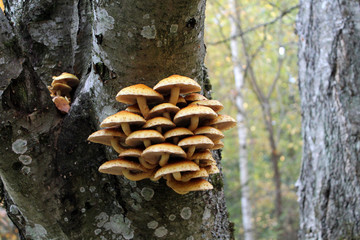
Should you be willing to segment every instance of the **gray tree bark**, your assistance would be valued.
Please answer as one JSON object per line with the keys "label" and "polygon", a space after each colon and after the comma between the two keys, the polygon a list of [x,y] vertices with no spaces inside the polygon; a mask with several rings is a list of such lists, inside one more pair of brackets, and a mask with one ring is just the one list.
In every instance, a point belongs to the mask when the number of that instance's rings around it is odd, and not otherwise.
{"label": "gray tree bark", "polygon": [[[163,181],[157,182],[146,181],[134,182],[119,177],[97,173],[97,169],[105,160],[117,158],[115,152],[100,145],[86,142],[88,135],[95,131],[103,119],[125,107],[115,101],[115,95],[123,87],[138,83],[153,86],[158,80],[176,73],[194,78],[201,83],[206,95],[210,87],[204,64],[205,46],[203,41],[205,0],[189,1],[140,1],[85,1],[81,0],[37,1],[5,1],[6,17],[0,11],[0,160],[0,174],[3,185],[3,198],[10,217],[19,229],[22,239],[209,239],[232,239],[232,230],[227,217],[221,175],[215,175],[210,179],[215,190],[178,195],[168,188]],[[73,98],[70,112],[66,115],[60,114],[55,107],[46,88],[51,82],[51,76],[67,71],[76,74],[81,80]],[[221,157],[215,152],[218,162]]]}
{"label": "gray tree bark", "polygon": [[298,183],[298,189],[300,208],[300,239],[360,239],[360,163],[360,70],[360,30],[359,26],[360,16],[360,6],[359,1],[331,1],[327,0],[313,1],[307,1],[301,0],[297,25],[299,36],[299,71],[300,89],[302,104],[302,115],[303,154],[301,174]]}

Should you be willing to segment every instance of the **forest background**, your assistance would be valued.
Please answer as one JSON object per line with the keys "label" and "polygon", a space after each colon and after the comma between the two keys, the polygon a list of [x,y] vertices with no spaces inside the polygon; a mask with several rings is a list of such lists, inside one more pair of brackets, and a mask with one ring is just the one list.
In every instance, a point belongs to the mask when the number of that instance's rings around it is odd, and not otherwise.
{"label": "forest background", "polygon": [[[300,130],[300,105],[297,78],[297,37],[295,31],[295,22],[297,11],[297,1],[293,0],[240,0],[236,8],[232,8],[229,0],[207,0],[205,39],[207,48],[206,65],[208,69],[212,86],[212,97],[224,103],[225,108],[223,113],[235,116],[239,110],[234,102],[239,90],[235,88],[233,67],[241,61],[244,72],[245,85],[241,91],[244,101],[242,106],[246,117],[244,123],[247,129],[247,151],[249,178],[247,184],[249,188],[252,213],[253,231],[256,239],[296,239],[299,222],[298,207],[295,184],[300,171],[301,151],[302,144]],[[230,214],[230,219],[235,225],[235,239],[243,239],[244,231],[242,223],[241,198],[241,189],[239,165],[238,138],[237,130],[227,131],[222,154],[222,168],[225,178],[225,191],[228,210]],[[17,239],[16,230],[12,230],[12,225],[5,217],[4,212],[0,212],[0,239]],[[277,155],[279,172],[278,179],[281,183],[281,210],[275,208],[276,189],[272,156]],[[238,62],[234,63],[231,54],[230,41],[236,39],[239,45]],[[236,36],[231,35],[231,18],[242,32]],[[265,115],[263,110],[264,104],[268,104],[270,110]],[[267,124],[270,120],[273,132],[269,132]],[[259,90],[267,97],[259,99]],[[276,144],[275,153],[271,141]],[[254,88],[254,82],[259,88]]]}

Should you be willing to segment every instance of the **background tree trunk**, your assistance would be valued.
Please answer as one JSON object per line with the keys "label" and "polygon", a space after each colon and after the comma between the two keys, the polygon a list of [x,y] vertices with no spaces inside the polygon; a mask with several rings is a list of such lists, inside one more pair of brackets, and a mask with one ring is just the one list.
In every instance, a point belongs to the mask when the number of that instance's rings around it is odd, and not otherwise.
{"label": "background tree trunk", "polygon": [[[125,107],[115,101],[115,95],[123,87],[141,82],[151,87],[159,80],[175,73],[192,77],[202,84],[206,95],[210,87],[203,62],[205,53],[203,40],[205,0],[191,1],[84,1],[80,0],[64,1],[5,1],[6,17],[0,12],[0,102],[0,153],[1,157],[0,168],[1,179],[4,186],[4,200],[9,215],[19,229],[22,239],[189,239],[231,239],[231,227],[228,221],[223,192],[221,175],[214,175],[210,180],[214,186],[214,191],[200,192],[180,196],[167,187],[163,181],[157,182],[146,181],[134,182],[119,177],[97,173],[97,169],[105,160],[115,158],[117,154],[108,148],[87,142],[88,135],[95,131],[103,119]],[[46,86],[51,84],[51,75],[57,75],[65,71],[70,72],[82,79],[75,93],[69,114],[61,115],[53,105]],[[219,154],[215,152],[216,157],[220,161]]]}
{"label": "background tree trunk", "polygon": [[298,188],[301,216],[300,239],[360,239],[360,209],[359,205],[360,193],[360,163],[359,159],[360,153],[360,32],[358,25],[360,18],[360,5],[358,1],[329,1],[325,0],[315,1],[301,1],[300,2],[300,9],[297,26],[299,33],[299,69],[300,91],[302,102],[302,110],[303,158],[301,174],[298,183]]}

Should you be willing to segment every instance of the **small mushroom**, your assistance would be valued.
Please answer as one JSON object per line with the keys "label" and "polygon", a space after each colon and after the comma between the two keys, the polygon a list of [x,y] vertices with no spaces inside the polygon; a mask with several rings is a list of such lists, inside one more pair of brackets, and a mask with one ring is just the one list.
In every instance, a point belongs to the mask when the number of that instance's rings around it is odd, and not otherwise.
{"label": "small mushroom", "polygon": [[131,157],[129,158],[134,158],[138,159],[140,163],[144,168],[149,169],[153,169],[157,167],[157,164],[151,164],[145,161],[146,160],[142,158],[141,155],[143,151],[142,149],[136,148],[130,148],[132,149],[127,149],[120,153],[119,156],[121,158],[126,158]]}
{"label": "small mushroom", "polygon": [[112,146],[115,150],[116,152],[120,153],[125,150],[124,149],[122,145],[119,143],[125,143],[126,135],[119,130],[115,128],[110,128],[106,129],[102,129],[97,131],[93,133],[88,137],[88,141],[92,141],[91,142],[103,144],[108,146]]}
{"label": "small mushroom", "polygon": [[138,163],[124,159],[119,158],[117,159],[108,161],[102,164],[99,168],[99,172],[115,175],[123,175],[128,179],[134,181],[138,181],[143,179],[148,178],[151,176],[152,172],[146,169]]}
{"label": "small mushroom", "polygon": [[191,93],[185,96],[185,98],[186,102],[190,102],[190,103],[192,102],[204,100],[209,100],[206,97],[198,93]]}
{"label": "small mushroom", "polygon": [[220,172],[220,171],[216,165],[210,165],[205,167],[204,167],[210,176],[210,174],[215,174]]}
{"label": "small mushroom", "polygon": [[200,86],[197,82],[190,78],[183,76],[177,75],[173,75],[160,81],[154,86],[154,90],[155,90],[163,94],[171,93],[170,94],[169,104],[170,103],[176,106],[178,98],[180,94],[184,94],[201,91],[201,87]]}
{"label": "small mushroom", "polygon": [[170,177],[167,177],[167,185],[179,194],[186,194],[192,191],[198,191],[209,190],[213,189],[213,187],[211,183],[210,183],[206,180],[202,178],[194,178],[186,182],[176,181],[172,176],[168,176]]}
{"label": "small mushroom", "polygon": [[141,126],[145,124],[146,120],[142,117],[136,114],[129,112],[125,111],[121,111],[108,117],[104,119],[100,125],[101,128],[121,127],[124,133],[128,136],[131,134],[131,130],[130,125]]}
{"label": "small mushroom", "polygon": [[73,89],[69,86],[65,84],[61,83],[55,83],[57,84],[52,84],[52,86],[48,86],[48,90],[50,91],[50,96],[52,97],[59,96],[63,96],[69,98],[70,98],[70,93],[72,90]]}
{"label": "small mushroom", "polygon": [[188,128],[190,131],[194,131],[198,126],[200,121],[208,120],[209,119],[213,119],[217,117],[217,115],[211,108],[203,106],[194,105],[190,105],[180,110],[174,117],[174,122],[178,127],[178,125],[182,125],[188,123],[190,120],[190,124]]}
{"label": "small mushroom", "polygon": [[196,164],[200,165],[201,163],[205,161],[213,163],[216,165],[216,162],[213,157],[209,149],[207,149],[199,152],[195,153],[191,156],[190,160],[192,160],[196,162]]}
{"label": "small mushroom", "polygon": [[178,128],[172,129],[168,131],[164,134],[164,137],[167,141],[172,140],[174,144],[177,144],[179,140],[179,139],[190,136],[194,135],[194,133],[186,128],[183,128],[182,127]]}
{"label": "small mushroom", "polygon": [[170,114],[176,114],[180,109],[180,108],[170,103],[162,103],[152,108],[147,117],[147,119],[153,118],[155,117],[162,116],[171,120],[171,118]]}
{"label": "small mushroom", "polygon": [[181,180],[182,182],[186,182],[194,178],[207,177],[209,176],[209,174],[206,170],[205,168],[200,168],[200,170],[196,171],[194,171],[182,173]]}
{"label": "small mushroom", "polygon": [[176,145],[169,143],[162,143],[154,145],[153,145],[146,148],[143,152],[141,156],[143,158],[154,164],[157,163],[162,167],[166,165],[170,156],[176,157],[179,158],[185,158],[186,154],[182,148]]}
{"label": "small mushroom", "polygon": [[173,176],[176,180],[181,181],[181,172],[193,171],[197,171],[200,170],[199,166],[194,163],[195,162],[185,160],[183,161],[181,161],[170,163],[162,167],[158,170],[156,172],[154,177],[156,178],[164,176],[170,174],[174,175]]}
{"label": "small mushroom", "polygon": [[178,146],[187,149],[187,158],[191,158],[193,155],[196,149],[208,149],[212,148],[214,144],[213,143],[208,137],[200,135],[196,135],[194,136],[189,137],[182,139],[183,140],[179,141]]}
{"label": "small mushroom", "polygon": [[230,116],[226,115],[218,115],[217,117],[213,119],[206,122],[205,124],[216,128],[222,131],[227,130],[236,126],[237,122]]}
{"label": "small mushroom", "polygon": [[224,134],[219,130],[213,127],[209,126],[202,126],[204,127],[197,128],[194,132],[195,135],[202,135],[206,136],[212,140],[214,143],[214,141],[218,141],[223,138],[224,138]]}
{"label": "small mushroom", "polygon": [[116,97],[116,100],[123,103],[128,104],[133,104],[137,103],[142,114],[146,119],[149,112],[148,102],[161,101],[163,100],[163,96],[151,88],[143,84],[137,84],[121,89],[123,90],[119,91]]}
{"label": "small mushroom", "polygon": [[147,128],[155,129],[159,132],[162,133],[162,130],[165,129],[170,129],[176,127],[176,126],[172,121],[167,118],[163,117],[155,117],[157,118],[153,118],[149,120],[147,120],[147,121],[143,126],[144,129],[149,129]]}
{"label": "small mushroom", "polygon": [[52,101],[53,101],[56,107],[60,112],[64,113],[68,113],[70,110],[70,102],[66,97],[60,96],[57,96],[53,97]]}
{"label": "small mushroom", "polygon": [[155,130],[139,130],[132,133],[126,138],[125,142],[127,145],[135,147],[143,144],[146,148],[150,146],[152,142],[153,143],[160,143],[165,141],[164,136],[163,138],[162,134]]}
{"label": "small mushroom", "polygon": [[224,146],[223,142],[219,140],[218,141],[214,141],[214,146],[210,149],[214,150],[217,150],[223,148]]}
{"label": "small mushroom", "polygon": [[141,115],[141,112],[137,104],[133,104],[135,105],[131,105],[126,108],[125,111],[131,112],[136,114]]}
{"label": "small mushroom", "polygon": [[79,83],[80,82],[78,78],[75,75],[68,73],[65,72],[58,76],[54,76],[52,77],[53,81],[52,80],[52,85],[54,84],[61,83],[65,84],[71,87],[76,87]]}
{"label": "small mushroom", "polygon": [[208,107],[212,109],[216,112],[218,112],[222,110],[223,108],[223,106],[219,101],[215,100],[201,100],[199,101],[195,101],[190,104],[191,105],[195,105],[204,106]]}

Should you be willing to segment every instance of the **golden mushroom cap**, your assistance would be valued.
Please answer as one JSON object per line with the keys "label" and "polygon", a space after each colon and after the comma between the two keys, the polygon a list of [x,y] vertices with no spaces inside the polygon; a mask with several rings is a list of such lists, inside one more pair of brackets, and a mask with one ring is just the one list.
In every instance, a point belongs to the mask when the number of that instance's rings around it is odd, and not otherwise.
{"label": "golden mushroom cap", "polygon": [[174,117],[174,123],[178,125],[179,124],[185,123],[189,121],[192,117],[199,117],[200,120],[213,119],[217,117],[217,113],[215,111],[208,107],[195,105],[190,105],[178,111]]}
{"label": "golden mushroom cap", "polygon": [[132,157],[139,158],[141,155],[143,151],[142,149],[136,148],[129,148],[131,149],[126,149],[119,154],[120,159],[121,158]]}
{"label": "golden mushroom cap", "polygon": [[186,156],[186,154],[182,148],[176,145],[169,143],[162,143],[158,144],[152,145],[146,148],[142,153],[141,157],[142,157],[145,159],[152,159],[157,158],[164,154],[165,153],[169,154],[174,157],[181,158],[185,158]]}
{"label": "golden mushroom cap", "polygon": [[220,149],[224,147],[224,145],[222,141],[219,140],[214,142],[214,146],[210,149],[215,150],[216,150]]}
{"label": "golden mushroom cap", "polygon": [[163,103],[156,106],[151,109],[147,118],[149,119],[152,118],[160,116],[164,113],[168,112],[169,113],[177,113],[180,109],[180,108],[170,103]]}
{"label": "golden mushroom cap", "polygon": [[185,161],[181,161],[170,163],[162,167],[156,172],[154,177],[156,178],[164,176],[168,174],[170,174],[178,172],[192,171],[196,171],[200,170],[199,166],[195,163],[191,161],[183,160]]}
{"label": "golden mushroom cap", "polygon": [[209,190],[213,189],[213,187],[211,183],[210,183],[206,180],[202,178],[194,178],[186,182],[182,182],[178,181],[172,179],[167,181],[167,185],[175,191],[181,194],[181,193],[185,194],[191,191],[196,191]]}
{"label": "golden mushroom cap", "polygon": [[56,84],[57,83],[63,83],[69,85],[70,87],[74,87],[78,85],[80,81],[79,80],[75,75],[65,72],[58,76],[53,76],[52,78],[53,80],[52,85]]}
{"label": "golden mushroom cap", "polygon": [[205,168],[200,168],[200,170],[196,171],[191,171],[182,173],[181,176],[181,181],[185,182],[191,180],[189,179],[204,177],[208,177],[209,175],[209,174],[206,170]]}
{"label": "golden mushroom cap", "polygon": [[117,95],[116,96],[116,100],[123,103],[128,104],[133,104],[137,103],[137,97],[145,97],[147,101],[148,102],[161,101],[164,99],[162,95],[151,88],[143,84],[137,84],[127,87],[126,87],[119,91]]}
{"label": "golden mushroom cap", "polygon": [[137,115],[137,114],[126,111],[121,111],[108,117],[104,119],[100,125],[100,127],[120,127],[122,123],[128,123],[131,125],[137,125],[141,126],[145,124],[146,122],[146,120],[141,116]]}
{"label": "golden mushroom cap", "polygon": [[126,138],[125,143],[130,146],[138,146],[142,144],[144,140],[149,140],[153,143],[157,143],[164,142],[165,140],[161,133],[155,130],[139,130],[134,132],[133,132]]}
{"label": "golden mushroom cap", "polygon": [[209,125],[218,129],[222,131],[227,130],[236,126],[237,122],[231,116],[227,115],[217,115],[219,116],[215,118],[206,122],[206,125]]}
{"label": "golden mushroom cap", "polygon": [[183,139],[179,141],[178,146],[182,147],[183,148],[188,148],[195,145],[196,149],[209,149],[213,147],[214,145],[213,143],[208,137],[200,135],[194,135],[196,136],[191,136]]}
{"label": "golden mushroom cap", "polygon": [[119,138],[122,142],[125,142],[126,136],[123,132],[116,128],[109,128],[107,129],[102,129],[95,132],[90,135],[87,140],[91,142],[102,144],[109,146],[111,146],[111,139],[115,138]]}
{"label": "golden mushroom cap", "polygon": [[191,105],[197,105],[204,106],[208,107],[212,109],[216,112],[218,112],[222,110],[223,109],[223,105],[217,100],[202,100],[198,101],[195,101],[190,104]]}
{"label": "golden mushroom cap", "polygon": [[204,167],[208,173],[209,174],[215,174],[220,172],[220,171],[216,165],[211,165]]}
{"label": "golden mushroom cap", "polygon": [[163,127],[168,129],[173,128],[177,127],[176,126],[172,121],[167,118],[163,117],[156,117],[149,120],[144,124],[142,128],[146,128],[144,129],[150,128]]}
{"label": "golden mushroom cap", "polygon": [[213,158],[212,154],[209,149],[205,149],[207,150],[203,150],[195,153],[191,156],[190,160],[210,160],[215,162],[214,158]]}
{"label": "golden mushroom cap", "polygon": [[204,100],[209,100],[206,97],[201,94],[197,93],[191,93],[185,96],[185,100],[188,102],[192,102]]}
{"label": "golden mushroom cap", "polygon": [[178,87],[180,88],[180,94],[184,94],[188,93],[197,92],[201,91],[201,88],[199,84],[191,78],[179,75],[172,75],[168,77],[164,79],[163,79],[156,84],[153,89],[163,94],[169,93],[171,90],[171,88]]}
{"label": "golden mushroom cap", "polygon": [[133,104],[135,105],[131,105],[126,108],[125,111],[131,112],[136,114],[141,115],[141,112],[137,104]]}
{"label": "golden mushroom cap", "polygon": [[127,169],[129,170],[143,172],[147,172],[147,168],[146,170],[141,164],[128,160],[120,158],[117,159],[108,161],[102,164],[99,168],[99,172],[104,173],[115,175],[123,175],[122,172],[123,169]]}
{"label": "golden mushroom cap", "polygon": [[168,131],[164,134],[164,138],[167,140],[176,137],[185,137],[194,135],[194,133],[188,129],[187,128],[179,127],[180,128],[175,128]]}
{"label": "golden mushroom cap", "polygon": [[220,130],[210,126],[202,126],[204,127],[197,128],[194,132],[195,135],[202,135],[206,136],[212,140],[213,142],[216,141],[220,140],[220,139],[224,138],[224,135]]}

